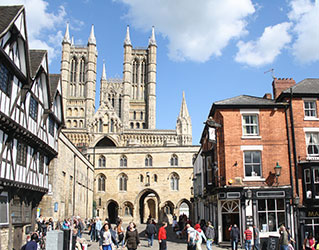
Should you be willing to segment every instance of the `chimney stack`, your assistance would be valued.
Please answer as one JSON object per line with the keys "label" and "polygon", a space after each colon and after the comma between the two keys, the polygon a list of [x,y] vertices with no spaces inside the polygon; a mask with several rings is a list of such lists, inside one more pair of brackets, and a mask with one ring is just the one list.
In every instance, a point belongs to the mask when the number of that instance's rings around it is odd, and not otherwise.
{"label": "chimney stack", "polygon": [[274,99],[277,99],[280,94],[285,90],[295,85],[296,83],[294,79],[290,78],[274,78],[273,82],[272,83],[273,89],[273,93]]}

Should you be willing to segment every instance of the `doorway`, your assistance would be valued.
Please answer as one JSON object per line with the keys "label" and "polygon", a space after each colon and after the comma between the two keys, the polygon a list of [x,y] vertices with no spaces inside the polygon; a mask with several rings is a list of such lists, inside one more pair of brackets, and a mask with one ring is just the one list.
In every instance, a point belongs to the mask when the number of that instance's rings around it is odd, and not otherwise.
{"label": "doorway", "polygon": [[149,217],[154,218],[156,217],[155,205],[155,201],[152,199],[148,199],[147,201],[147,205],[148,211],[145,215]]}
{"label": "doorway", "polygon": [[147,189],[145,190],[144,190],[139,194],[137,198],[139,202],[138,203],[139,209],[140,223],[144,223],[146,222],[148,217],[150,216],[156,220],[158,220],[158,210],[159,198],[158,194],[153,190],[151,189]]}
{"label": "doorway", "polygon": [[222,206],[221,210],[222,216],[222,240],[225,241],[229,241],[230,239],[230,234],[229,227],[234,225],[235,223],[239,228],[240,223],[239,212],[239,202],[237,201],[224,201],[223,203],[222,201]]}
{"label": "doorway", "polygon": [[107,210],[108,212],[108,218],[110,222],[110,223],[114,224],[115,223],[118,216],[118,204],[116,202],[112,201],[108,204]]}

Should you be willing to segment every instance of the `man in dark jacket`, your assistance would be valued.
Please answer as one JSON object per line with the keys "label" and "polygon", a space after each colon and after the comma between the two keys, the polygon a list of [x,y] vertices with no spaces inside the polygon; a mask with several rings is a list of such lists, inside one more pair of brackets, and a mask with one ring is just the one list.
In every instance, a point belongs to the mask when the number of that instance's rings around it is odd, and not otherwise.
{"label": "man in dark jacket", "polygon": [[31,240],[26,244],[24,249],[27,250],[37,250],[38,248],[37,241],[38,243],[38,237],[37,233],[33,233],[31,236]]}
{"label": "man in dark jacket", "polygon": [[147,224],[146,231],[145,229],[148,239],[148,247],[152,247],[153,245],[154,236],[157,232],[156,227],[153,223],[150,223],[153,221],[149,220]]}
{"label": "man in dark jacket", "polygon": [[205,234],[207,239],[206,244],[207,250],[212,250],[212,246],[215,236],[215,230],[210,221],[209,222],[208,220],[206,229]]}
{"label": "man in dark jacket", "polygon": [[237,250],[238,244],[239,238],[240,240],[240,235],[239,230],[236,224],[234,224],[231,229],[230,232],[231,246],[232,244],[232,250]]}

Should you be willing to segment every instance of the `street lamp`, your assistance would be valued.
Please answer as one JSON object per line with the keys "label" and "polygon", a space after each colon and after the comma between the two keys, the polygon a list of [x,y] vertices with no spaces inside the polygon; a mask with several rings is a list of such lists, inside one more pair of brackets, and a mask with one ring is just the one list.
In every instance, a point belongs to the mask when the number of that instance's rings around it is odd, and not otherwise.
{"label": "street lamp", "polygon": [[276,181],[277,186],[279,184],[278,179],[281,174],[281,170],[282,168],[279,164],[277,161],[275,168],[274,166]]}

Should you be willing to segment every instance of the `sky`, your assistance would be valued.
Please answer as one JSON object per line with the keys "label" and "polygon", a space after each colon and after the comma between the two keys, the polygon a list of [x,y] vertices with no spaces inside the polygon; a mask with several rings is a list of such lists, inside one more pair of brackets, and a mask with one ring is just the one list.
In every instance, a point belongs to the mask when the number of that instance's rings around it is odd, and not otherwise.
{"label": "sky", "polygon": [[[306,78],[319,78],[319,0],[195,0],[29,0],[0,0],[0,5],[24,4],[26,8],[29,47],[35,49],[48,49],[51,73],[60,73],[61,45],[67,22],[70,26],[70,33],[76,45],[83,45],[87,44],[92,24],[94,25],[98,53],[97,74],[97,94],[99,94],[99,86],[104,59],[106,66],[107,78],[122,77],[123,65],[123,44],[128,24],[130,27],[130,34],[133,47],[147,47],[152,27],[154,25],[157,45],[157,129],[175,129],[176,123],[182,100],[182,94],[184,90],[193,129],[193,144],[199,144],[200,137],[211,106],[214,102],[244,94],[262,97],[266,93],[272,93],[272,74],[278,78],[294,78],[297,83]],[[96,107],[100,97],[96,97]]]}

